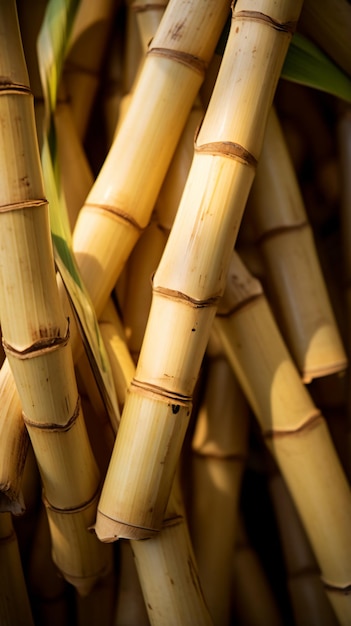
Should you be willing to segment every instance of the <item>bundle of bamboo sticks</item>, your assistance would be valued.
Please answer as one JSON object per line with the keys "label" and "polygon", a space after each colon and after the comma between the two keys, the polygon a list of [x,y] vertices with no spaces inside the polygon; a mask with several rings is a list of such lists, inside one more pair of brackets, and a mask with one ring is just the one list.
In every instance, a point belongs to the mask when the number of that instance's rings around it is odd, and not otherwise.
{"label": "bundle of bamboo sticks", "polygon": [[[182,625],[351,624],[351,558],[347,379],[349,343],[348,253],[350,134],[350,109],[338,99],[279,79],[295,29],[312,32],[311,21],[321,14],[313,1],[229,0],[43,1],[32,6],[20,0],[0,0],[0,312],[2,343],[0,389],[0,623],[6,625]],[[118,412],[112,415],[77,310],[64,275],[60,276],[58,254],[71,247],[76,263],[71,279],[84,283],[97,319],[92,322],[108,358],[108,369],[117,396]],[[51,237],[48,198],[54,183],[72,230],[72,242]],[[49,145],[55,164],[55,179],[48,181],[40,159],[42,147]],[[54,70],[46,84],[38,37]],[[340,35],[335,54],[340,59]]]}

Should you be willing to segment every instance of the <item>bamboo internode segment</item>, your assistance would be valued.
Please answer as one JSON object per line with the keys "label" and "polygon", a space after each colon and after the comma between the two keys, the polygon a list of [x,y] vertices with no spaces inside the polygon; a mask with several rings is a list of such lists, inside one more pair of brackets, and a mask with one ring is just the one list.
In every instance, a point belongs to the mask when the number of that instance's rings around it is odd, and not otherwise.
{"label": "bamboo internode segment", "polygon": [[13,526],[10,513],[0,513],[0,620],[1,626],[12,626],[15,624],[19,626],[34,626],[32,614],[25,581],[17,539]]}
{"label": "bamboo internode segment", "polygon": [[336,617],[332,609],[321,580],[319,569],[297,512],[282,477],[277,471],[269,479],[269,492],[271,496],[278,527],[288,579],[287,584],[294,617],[297,624],[305,622],[313,626],[336,626],[337,622]]}
{"label": "bamboo internode segment", "polygon": [[121,124],[108,156],[80,213],[73,236],[73,246],[83,278],[99,316],[130,252],[148,222],[164,177],[197,92],[203,80],[205,70],[212,55],[229,10],[229,0],[213,0],[205,3],[195,0],[180,7],[178,0],[171,0],[148,52],[127,112]]}
{"label": "bamboo internode segment", "polygon": [[69,49],[66,61],[63,79],[69,98],[75,128],[79,138],[83,139],[86,133],[92,108],[99,86],[101,68],[116,9],[116,3],[112,0],[81,0],[77,13],[69,43]]}
{"label": "bamboo internode segment", "polygon": [[269,117],[262,152],[255,179],[250,195],[247,209],[254,227],[255,234],[261,249],[266,268],[268,288],[286,341],[305,382],[310,382],[312,378],[346,370],[347,360],[330,302],[320,265],[312,232],[304,206],[302,197],[277,115],[273,109]]}
{"label": "bamboo internode segment", "polygon": [[2,453],[0,456],[0,510],[9,511],[15,514],[23,513],[24,507],[23,498],[21,494],[21,480],[28,448],[29,439],[28,434],[23,424],[21,403],[7,359],[1,369],[0,391],[1,401],[0,437]]}
{"label": "bamboo internode segment", "polygon": [[197,416],[192,444],[191,473],[191,499],[189,516],[191,535],[203,590],[214,624],[230,624],[231,596],[231,575],[234,545],[237,537],[239,499],[248,447],[248,436],[249,416],[247,402],[226,358],[212,332],[207,353],[207,368],[204,397]]}
{"label": "bamboo internode segment", "polygon": [[[196,141],[195,155],[172,231],[154,278],[152,306],[134,381],[127,402],[99,505],[96,530],[102,540],[112,540],[120,536],[144,537],[160,529],[190,411],[191,398],[215,314],[218,299],[224,289],[227,268],[255,170],[254,166],[260,154],[266,121],[283,61],[302,4],[285,2],[275,5],[269,2],[255,2],[255,10],[243,1],[236,3],[229,37],[218,78],[204,121]],[[140,444],[136,432],[140,433]]]}
{"label": "bamboo internode segment", "polygon": [[[346,624],[350,619],[350,603],[345,601],[344,593],[348,588],[351,580],[349,527],[351,516],[351,501],[349,487],[332,443],[325,421],[316,407],[302,382],[283,341],[263,294],[257,295],[257,282],[253,294],[249,288],[252,278],[234,253],[230,274],[229,287],[224,301],[225,307],[215,321],[215,327],[219,333],[229,359],[259,422],[269,448],[275,456],[302,520],[319,565],[323,582],[327,585],[329,598],[340,620],[343,612],[348,614],[348,619],[340,622]],[[338,599],[343,597],[343,611],[338,608]],[[333,539],[330,538],[330,528],[334,529]],[[241,293],[237,289],[238,283],[241,287]]]}
{"label": "bamboo internode segment", "polygon": [[0,264],[0,305],[3,343],[15,381],[43,482],[44,496],[48,502],[48,516],[52,531],[53,553],[59,567],[83,594],[89,591],[98,578],[110,565],[110,554],[87,529],[94,521],[100,478],[96,463],[91,451],[80,406],[69,339],[68,324],[61,307],[56,280],[47,207],[43,186],[34,119],[33,97],[30,92],[18,26],[15,2],[1,2],[0,74],[5,78],[0,87],[1,145],[0,158],[1,185],[0,194]]}
{"label": "bamboo internode segment", "polygon": [[[154,537],[149,538],[144,541],[132,541],[132,547],[150,621],[153,626],[162,626],[166,624],[190,626],[197,624],[201,626],[210,626],[212,622],[201,587],[197,566],[192,547],[183,510],[175,484],[172,491],[161,532]],[[151,574],[156,571],[161,575],[156,578]]]}

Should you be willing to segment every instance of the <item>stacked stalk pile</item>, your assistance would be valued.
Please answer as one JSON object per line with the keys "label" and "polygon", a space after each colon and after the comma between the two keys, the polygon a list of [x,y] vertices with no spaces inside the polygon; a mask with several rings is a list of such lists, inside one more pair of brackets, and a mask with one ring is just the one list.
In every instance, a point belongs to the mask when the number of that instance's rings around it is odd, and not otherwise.
{"label": "stacked stalk pile", "polygon": [[[1,262],[0,311],[6,358],[0,374],[0,511],[0,539],[3,588],[0,603],[4,624],[32,623],[30,601],[36,626],[91,625],[180,624],[281,623],[293,608],[292,623],[310,619],[349,624],[350,545],[348,527],[351,515],[349,490],[324,421],[301,380],[346,368],[346,359],[325,289],[307,221],[276,117],[272,113],[262,153],[261,144],[281,66],[302,3],[237,0],[234,4],[229,38],[216,85],[212,73],[218,69],[218,57],[206,71],[230,7],[229,1],[174,0],[122,2],[81,0],[65,67],[55,117],[63,186],[74,232],[74,252],[97,312],[123,416],[121,425],[110,422],[87,360],[66,319],[72,315],[64,290],[57,289],[49,232],[48,213],[40,171],[34,127],[33,104],[15,25],[15,2],[0,1],[1,74],[7,78],[1,86],[0,104],[3,122],[0,148]],[[241,520],[240,488],[247,464],[255,464],[255,453],[247,439],[248,411],[229,366],[245,392],[293,498],[315,554],[293,559],[305,549],[295,533],[291,555],[283,521],[280,539],[286,560],[291,608],[274,595]],[[246,216],[259,239],[268,271],[263,278],[275,281],[280,269],[288,279],[275,286],[282,312],[272,316],[260,285],[241,269],[229,273],[230,298],[221,300],[234,244],[260,154],[257,181]],[[95,166],[102,136],[89,154],[103,104],[93,109],[103,54],[121,53],[122,20],[128,27],[124,42],[124,67],[118,58],[114,72],[131,94],[118,93],[107,106],[122,104],[115,133],[109,120],[105,162],[95,181],[82,145]],[[32,444],[42,480],[44,505],[28,514],[15,522],[23,565],[19,562],[16,538],[9,511],[21,514],[28,503],[21,494],[24,460]],[[302,281],[294,282],[295,268],[278,242],[288,239],[311,260],[313,292],[304,302],[307,317],[292,307]],[[288,346],[300,370],[299,374],[276,328],[292,314],[292,335],[305,337],[294,353],[293,336]],[[312,367],[305,364],[308,343],[315,332],[314,313],[325,333],[314,351]],[[214,358],[207,340],[217,332],[226,351]],[[273,480],[272,495],[279,523],[286,511]],[[37,479],[36,467],[28,462],[25,472]],[[27,536],[33,539],[30,552],[22,548]],[[98,490],[105,479],[103,493],[97,514]],[[101,97],[111,95],[101,81]],[[111,28],[113,51],[106,46]],[[206,89],[195,98],[204,77]],[[57,565],[67,580],[57,578]],[[328,595],[337,617],[331,615]],[[116,10],[119,23],[111,25]],[[118,537],[129,537],[110,545]]]}
{"label": "stacked stalk pile", "polygon": [[[119,537],[140,538],[150,536],[160,529],[178,459],[190,417],[192,395],[216,310],[218,299],[224,290],[227,268],[261,149],[266,121],[280,72],[302,5],[283,3],[278,7],[263,2],[253,10],[242,1],[234,6],[230,34],[215,88],[196,142],[194,159],[166,248],[153,280],[153,301],[135,376],[125,406],[123,417],[99,503],[96,531],[101,540],[110,541]],[[250,79],[246,80],[248,66]]]}

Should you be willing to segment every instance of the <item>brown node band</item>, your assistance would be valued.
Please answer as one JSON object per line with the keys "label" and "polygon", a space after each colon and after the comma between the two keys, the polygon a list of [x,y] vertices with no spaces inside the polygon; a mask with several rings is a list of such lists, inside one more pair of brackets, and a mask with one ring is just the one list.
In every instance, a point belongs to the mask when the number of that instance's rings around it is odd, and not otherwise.
{"label": "brown node band", "polygon": [[83,208],[89,208],[109,214],[121,221],[122,221],[128,224],[133,228],[139,232],[142,232],[145,228],[139,224],[131,215],[111,205],[98,204],[90,203],[85,203]]}
{"label": "brown node band", "polygon": [[204,73],[207,68],[207,63],[203,60],[189,53],[177,50],[166,48],[151,47],[147,53],[149,55],[167,58],[168,59],[182,64],[204,75]]}
{"label": "brown node band", "polygon": [[264,438],[271,439],[289,436],[307,430],[317,427],[319,422],[323,421],[324,419],[320,411],[316,410],[314,414],[309,417],[306,421],[295,429],[279,430],[268,430],[263,433]]}
{"label": "brown node band", "polygon": [[220,141],[218,142],[212,142],[200,145],[195,144],[195,152],[200,153],[209,154],[215,156],[223,156],[238,160],[243,163],[252,167],[256,168],[257,164],[257,159],[247,150],[241,145],[237,143],[228,141]]}
{"label": "brown node band", "polygon": [[55,336],[51,338],[41,338],[22,351],[18,350],[10,345],[3,337],[2,341],[3,347],[6,353],[18,359],[26,359],[41,356],[46,352],[50,352],[65,347],[70,339],[69,318],[67,320],[67,331],[65,337]]}
{"label": "brown node band", "polygon": [[188,295],[183,292],[159,286],[160,287],[153,287],[153,292],[167,298],[174,300],[181,301],[195,308],[204,308],[214,306],[216,305],[220,298],[220,294],[203,300],[199,300],[195,299]]}
{"label": "brown node band", "polygon": [[0,213],[10,212],[17,210],[24,210],[34,208],[39,208],[48,204],[48,201],[45,197],[40,199],[29,199],[22,202],[13,203],[0,206]]}
{"label": "brown node band", "polygon": [[73,414],[65,424],[50,423],[48,422],[43,423],[36,421],[32,420],[26,416],[24,412],[22,412],[24,423],[31,428],[35,428],[43,430],[50,432],[64,432],[70,430],[72,426],[78,418],[80,414],[80,397],[78,396],[75,408]]}
{"label": "brown node band", "polygon": [[233,19],[237,19],[262,22],[276,30],[289,34],[293,34],[296,31],[297,21],[280,22],[268,15],[258,11],[243,10],[238,12],[233,11]]}
{"label": "brown node band", "polygon": [[178,413],[180,405],[184,406],[188,406],[192,401],[192,397],[172,392],[165,388],[160,386],[139,380],[135,378],[131,381],[130,389],[132,392],[134,387],[137,392],[142,391],[147,395],[158,396],[161,400],[170,402],[172,405],[172,410],[173,414]]}

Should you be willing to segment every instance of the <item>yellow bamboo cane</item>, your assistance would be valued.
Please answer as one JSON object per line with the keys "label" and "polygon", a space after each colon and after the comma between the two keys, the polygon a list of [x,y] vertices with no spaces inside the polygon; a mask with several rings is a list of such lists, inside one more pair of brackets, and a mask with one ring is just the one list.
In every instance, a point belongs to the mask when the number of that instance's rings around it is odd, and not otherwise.
{"label": "yellow bamboo cane", "polygon": [[346,370],[347,360],[328,294],[318,257],[311,227],[307,217],[302,198],[277,115],[272,109],[268,122],[261,156],[248,204],[248,210],[263,257],[266,269],[266,281],[286,341],[305,382],[310,382],[312,378]]}
{"label": "yellow bamboo cane", "polygon": [[124,410],[123,417],[99,503],[96,527],[97,535],[104,541],[112,541],[119,537],[141,538],[152,535],[160,529],[175,470],[191,411],[191,398],[215,314],[217,301],[225,285],[226,269],[252,181],[263,138],[265,124],[281,68],[301,6],[285,2],[277,6],[269,2],[258,3],[253,10],[242,1],[234,6],[231,31],[212,98],[197,139],[194,159],[172,231],[153,282],[153,302],[135,377]]}
{"label": "yellow bamboo cane", "polygon": [[[1,184],[1,267],[0,295],[3,342],[21,400],[25,422],[31,438],[41,474],[53,545],[54,559],[65,576],[85,594],[109,565],[110,556],[88,529],[93,522],[99,486],[99,474],[88,441],[75,380],[67,323],[61,308],[55,275],[48,217],[48,209],[44,194],[35,128],[33,103],[21,44],[15,2],[1,2],[1,74],[7,78],[2,84],[0,102],[2,119],[0,160]],[[75,450],[80,450],[79,461]]]}
{"label": "yellow bamboo cane", "polygon": [[12,523],[11,514],[7,513],[0,513],[0,622],[2,626],[34,626],[34,623],[25,581],[17,539]]}
{"label": "yellow bamboo cane", "polygon": [[241,624],[247,624],[250,626],[262,626],[266,624],[273,626],[283,626],[283,621],[282,616],[271,586],[258,555],[251,544],[246,531],[243,519],[239,515],[238,536],[233,556],[233,568],[232,585],[233,607],[234,619]]}
{"label": "yellow bamboo cane", "polygon": [[70,102],[74,125],[78,136],[82,141],[85,135],[101,78],[101,70],[117,6],[115,0],[81,0],[69,42],[69,50],[66,60],[63,75],[63,80]]}
{"label": "yellow bamboo cane", "polygon": [[268,485],[278,526],[278,530],[287,572],[287,585],[296,624],[306,623],[312,626],[336,626],[337,621],[320,579],[320,572],[299,517],[280,473],[276,471],[269,479]]}
{"label": "yellow bamboo cane", "polygon": [[214,624],[221,626],[230,623],[231,603],[232,557],[237,535],[239,498],[248,445],[248,430],[249,418],[246,400],[217,339],[211,334],[207,355],[207,368],[204,397],[197,416],[195,430],[192,442],[191,475],[190,521],[191,535],[203,590]]}
{"label": "yellow bamboo cane", "polygon": [[341,624],[348,624],[351,616],[351,597],[348,593],[351,577],[349,528],[351,516],[351,500],[349,487],[331,440],[324,418],[314,404],[300,377],[281,336],[258,281],[253,279],[234,252],[221,315],[216,317],[215,326],[219,333],[225,350],[249,402],[259,422],[269,448],[276,459],[302,521],[320,568],[322,580],[331,603]]}
{"label": "yellow bamboo cane", "polygon": [[[229,7],[228,0],[215,0],[205,3],[193,0],[185,5],[177,0],[171,0],[151,45],[134,91],[132,100],[106,160],[80,213],[73,235],[73,247],[81,273],[99,316],[112,290],[125,262],[142,231],[147,225],[162,182],[183,128],[226,18]],[[201,31],[196,29],[201,22]],[[183,27],[178,31],[180,22]]]}

